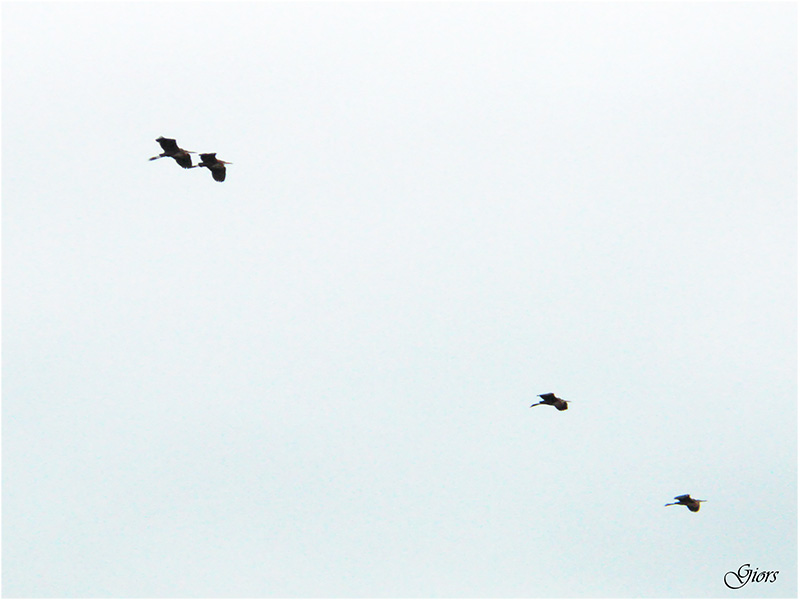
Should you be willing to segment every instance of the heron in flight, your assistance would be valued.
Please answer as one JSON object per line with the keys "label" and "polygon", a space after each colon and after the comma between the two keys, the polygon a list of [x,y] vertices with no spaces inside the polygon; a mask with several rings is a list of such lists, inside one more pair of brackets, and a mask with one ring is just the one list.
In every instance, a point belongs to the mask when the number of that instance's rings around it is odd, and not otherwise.
{"label": "heron in flight", "polygon": [[665,506],[676,505],[685,505],[690,511],[694,512],[698,512],[700,509],[700,502],[706,502],[706,500],[700,500],[694,499],[688,494],[675,497],[676,502],[665,504]]}
{"label": "heron in flight", "polygon": [[210,170],[215,181],[221,182],[225,181],[226,173],[226,164],[233,164],[216,158],[216,153],[200,153],[201,162],[194,166],[197,167],[206,167]]}
{"label": "heron in flight", "polygon": [[160,137],[155,140],[161,145],[163,151],[160,155],[150,158],[151,161],[164,157],[172,157],[182,168],[193,168],[192,161],[190,154],[193,152],[182,149],[178,146],[175,139]]}
{"label": "heron in flight", "polygon": [[567,405],[569,401],[564,400],[556,396],[552,393],[538,395],[542,400],[538,403],[531,405],[531,407],[537,406],[542,404],[547,405],[553,406],[560,411],[564,411],[568,409]]}

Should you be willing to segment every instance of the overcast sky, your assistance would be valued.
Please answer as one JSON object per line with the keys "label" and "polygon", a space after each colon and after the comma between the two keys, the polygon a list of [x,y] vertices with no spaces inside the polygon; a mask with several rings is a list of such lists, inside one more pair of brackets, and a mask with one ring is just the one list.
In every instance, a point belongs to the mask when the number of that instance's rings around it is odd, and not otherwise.
{"label": "overcast sky", "polygon": [[[3,450],[3,589],[5,597],[792,597],[797,591],[797,3],[160,3],[4,3],[2,16]],[[224,184],[204,169],[183,170],[170,158],[152,161],[160,135],[231,162]],[[729,590],[722,577],[744,565],[778,573],[776,580]],[[697,514],[665,504],[684,492],[708,501]],[[530,405],[548,391],[571,401],[567,412]]]}

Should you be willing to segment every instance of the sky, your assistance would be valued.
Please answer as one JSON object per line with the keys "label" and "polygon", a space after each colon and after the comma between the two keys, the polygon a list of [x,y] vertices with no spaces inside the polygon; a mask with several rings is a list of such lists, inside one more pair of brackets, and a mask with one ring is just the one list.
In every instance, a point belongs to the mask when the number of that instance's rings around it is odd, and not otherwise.
{"label": "sky", "polygon": [[[16,598],[83,597],[504,597],[797,597],[797,3],[270,2],[2,3],[3,595]],[[170,158],[153,161],[159,135],[231,162],[225,183],[215,182],[207,169],[182,169]],[[723,578],[744,565],[778,575],[731,591]],[[706,501],[698,513],[665,503],[686,492]],[[571,402],[566,412],[531,404],[550,391]]]}

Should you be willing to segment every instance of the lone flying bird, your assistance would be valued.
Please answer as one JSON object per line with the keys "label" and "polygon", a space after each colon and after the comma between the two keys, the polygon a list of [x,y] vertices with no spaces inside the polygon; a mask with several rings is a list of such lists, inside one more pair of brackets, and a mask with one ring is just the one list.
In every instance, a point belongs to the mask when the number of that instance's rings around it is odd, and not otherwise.
{"label": "lone flying bird", "polygon": [[150,158],[151,161],[164,157],[172,157],[182,168],[192,168],[191,151],[184,150],[178,146],[175,139],[160,137],[156,139],[164,151],[160,155]]}
{"label": "lone flying bird", "polygon": [[542,404],[554,406],[558,411],[564,411],[568,409],[567,403],[569,402],[557,397],[552,393],[546,393],[538,396],[543,399],[541,402],[531,405],[531,407],[537,406]]}
{"label": "lone flying bird", "polygon": [[226,169],[225,164],[233,164],[216,158],[216,153],[204,153],[200,154],[201,162],[194,166],[197,167],[207,167],[211,172],[214,179],[219,182],[225,181],[226,173]]}
{"label": "lone flying bird", "polygon": [[700,502],[706,502],[706,500],[697,500],[692,498],[689,494],[679,496],[675,497],[676,502],[665,504],[665,506],[676,505],[685,505],[690,511],[694,512],[698,512],[700,509]]}

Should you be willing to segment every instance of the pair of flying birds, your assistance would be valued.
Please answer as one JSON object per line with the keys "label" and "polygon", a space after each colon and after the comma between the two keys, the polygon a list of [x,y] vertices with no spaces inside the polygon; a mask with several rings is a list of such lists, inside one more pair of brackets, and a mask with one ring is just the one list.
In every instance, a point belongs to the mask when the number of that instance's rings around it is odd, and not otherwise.
{"label": "pair of flying birds", "polygon": [[[567,405],[569,401],[564,400],[551,393],[538,395],[543,400],[530,406],[547,405],[553,406],[560,411],[564,411],[568,409]],[[698,512],[700,509],[700,503],[706,501],[694,499],[688,494],[679,496],[675,497],[676,502],[667,504],[664,506],[677,505],[683,505],[693,512]]]}
{"label": "pair of flying birds", "polygon": [[164,157],[171,157],[183,168],[207,167],[210,170],[215,181],[224,182],[226,175],[226,164],[233,164],[226,161],[223,161],[216,158],[216,153],[200,153],[201,162],[193,166],[191,154],[195,152],[185,150],[179,147],[175,139],[160,137],[155,140],[162,146],[163,151],[160,155],[150,158],[151,161]]}

